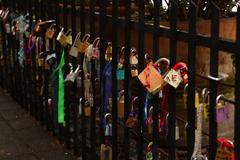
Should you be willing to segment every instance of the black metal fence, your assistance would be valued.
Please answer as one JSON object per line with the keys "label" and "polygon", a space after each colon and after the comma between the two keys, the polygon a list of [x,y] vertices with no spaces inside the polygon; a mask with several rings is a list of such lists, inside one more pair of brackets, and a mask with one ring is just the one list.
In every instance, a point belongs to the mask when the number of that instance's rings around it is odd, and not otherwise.
{"label": "black metal fence", "polygon": [[[131,31],[135,29],[138,33],[138,46],[137,50],[138,58],[137,70],[140,74],[146,66],[146,59],[155,62],[161,57],[159,53],[159,37],[165,37],[169,39],[169,46],[170,68],[174,67],[176,63],[177,42],[182,41],[188,43],[188,80],[187,95],[195,95],[196,87],[196,46],[203,46],[210,49],[210,76],[205,78],[210,82],[209,133],[204,133],[209,141],[201,146],[208,151],[204,154],[211,160],[215,159],[218,147],[217,140],[216,103],[219,82],[218,75],[218,61],[219,51],[235,54],[235,102],[227,100],[235,106],[234,145],[235,159],[240,159],[240,76],[240,38],[240,12],[236,13],[237,30],[236,41],[225,40],[219,37],[219,9],[214,3],[209,2],[212,11],[211,22],[211,35],[209,36],[197,33],[197,18],[196,11],[198,6],[189,0],[189,23],[188,32],[178,30],[178,1],[171,0],[169,21],[170,27],[160,26],[160,7],[162,3],[158,0],[154,0],[154,14],[153,25],[145,24],[144,13],[144,1],[138,0],[138,17],[136,21],[131,18],[131,1],[126,0],[124,5],[124,16],[119,18],[119,0],[112,1],[111,9],[112,13],[108,15],[107,0],[101,0],[98,7],[95,0],[86,1],[82,0],[78,2],[74,0],[61,2],[54,0],[49,2],[28,0],[24,1],[13,0],[2,2],[2,10],[6,11],[6,6],[10,11],[7,18],[1,17],[1,39],[2,49],[1,56],[0,79],[2,88],[6,89],[21,106],[38,120],[48,131],[53,133],[66,147],[74,150],[75,154],[85,159],[100,159],[105,152],[112,153],[112,159],[147,159],[147,151],[152,152],[153,159],[191,159],[195,142],[195,111],[195,96],[187,96],[187,118],[181,119],[176,114],[176,107],[178,94],[177,89],[165,83],[160,92],[150,98],[147,106],[146,90],[136,77],[131,77],[131,71],[136,71],[128,60],[132,53],[131,39],[133,39]],[[63,46],[56,39],[62,25],[64,33],[71,29],[73,41],[79,31],[82,39],[86,33],[90,34],[89,43],[93,43],[96,37],[100,36],[100,44],[91,51],[96,53],[96,57],[88,60],[85,53],[77,57],[73,57],[68,54],[71,49],[70,45]],[[148,59],[144,53],[144,33],[151,33],[153,37],[153,55]],[[186,136],[181,143],[176,140],[176,121],[186,124]],[[80,67],[73,82],[65,82],[63,88],[59,85],[63,74],[64,80],[70,71]],[[125,59],[123,72],[124,78],[119,81],[118,72],[119,57],[121,50],[121,46],[125,46],[122,58]],[[133,114],[132,106],[137,108],[137,117],[131,117],[133,122],[137,122],[136,127],[130,128],[126,126],[126,122],[129,118],[129,114]],[[149,131],[149,124],[146,126],[146,109],[148,113],[151,105],[153,106],[152,115],[152,131]],[[119,92],[122,88],[124,92],[123,117],[120,116]],[[54,22],[55,33],[54,38],[46,38],[46,32]],[[64,99],[64,123],[59,120],[61,109],[58,102]],[[38,32],[36,28],[39,19],[43,20],[56,20],[41,24]],[[29,20],[30,27],[22,32],[21,24]],[[166,103],[165,94],[169,94],[167,101],[169,108],[163,111],[161,105]],[[159,121],[159,114],[165,118],[167,114],[167,121]],[[18,19],[20,15],[25,15],[29,14],[24,20]],[[125,35],[119,35],[118,30],[123,30]],[[13,24],[20,21],[20,28]],[[120,37],[124,37],[124,43],[120,43]],[[112,49],[109,49],[108,41],[112,44]],[[65,93],[64,98],[58,98],[62,96],[61,91]],[[87,72],[84,66],[85,61],[87,65]],[[170,90],[165,93],[163,88]],[[63,50],[65,63],[62,58]],[[56,61],[53,53],[56,53]],[[111,116],[105,115],[111,112]],[[152,142],[152,146],[146,147]],[[182,158],[180,152],[184,152]]]}

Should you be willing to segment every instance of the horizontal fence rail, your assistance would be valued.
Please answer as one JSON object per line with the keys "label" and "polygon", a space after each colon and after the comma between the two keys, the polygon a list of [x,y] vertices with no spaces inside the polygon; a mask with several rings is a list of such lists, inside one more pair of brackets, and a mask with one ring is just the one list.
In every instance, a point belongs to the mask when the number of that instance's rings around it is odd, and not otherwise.
{"label": "horizontal fence rail", "polygon": [[[195,159],[202,158],[212,160],[227,156],[237,160],[240,156],[240,129],[239,125],[240,119],[240,78],[240,59],[239,55],[240,45],[240,36],[238,31],[240,27],[240,14],[239,7],[236,16],[236,41],[220,38],[220,9],[214,2],[208,2],[211,9],[210,24],[211,35],[204,35],[197,32],[198,17],[197,13],[198,7],[193,1],[189,1],[188,12],[188,30],[178,30],[179,0],[170,0],[169,19],[164,26],[160,11],[163,2],[159,0],[153,0],[152,12],[153,17],[151,22],[146,20],[147,7],[145,2],[141,0],[133,2],[125,0],[124,7],[121,6],[124,1],[116,0],[112,1],[102,0],[98,2],[94,0],[54,0],[49,2],[28,0],[24,1],[8,1],[2,0],[0,12],[1,45],[0,50],[0,84],[3,90],[7,92],[28,112],[33,116],[67,148],[73,150],[74,154],[84,160],[91,159],[113,160],[122,159],[152,159],[156,160]],[[235,56],[235,66],[234,80],[231,84],[225,82],[219,73],[220,60],[219,59],[220,51]],[[204,47],[209,49],[209,72],[208,76],[197,73],[197,51],[197,47]],[[225,123],[220,123],[218,112],[223,111],[223,122],[230,121],[232,112],[234,117],[229,124],[233,124],[233,138],[219,137],[219,128]],[[179,61],[178,48],[178,42],[185,42],[187,46],[185,62]],[[169,42],[168,48],[169,52],[167,57],[162,57],[161,48],[167,48],[161,44],[160,38],[166,38]],[[144,53],[149,40],[151,42],[152,54]],[[133,4],[136,5],[137,16],[133,18]],[[146,34],[151,34],[151,40],[147,38]],[[223,145],[230,147],[222,151]],[[233,92],[232,97],[228,96],[228,92]],[[119,9],[124,9],[122,15]],[[133,46],[134,39],[137,44]]]}

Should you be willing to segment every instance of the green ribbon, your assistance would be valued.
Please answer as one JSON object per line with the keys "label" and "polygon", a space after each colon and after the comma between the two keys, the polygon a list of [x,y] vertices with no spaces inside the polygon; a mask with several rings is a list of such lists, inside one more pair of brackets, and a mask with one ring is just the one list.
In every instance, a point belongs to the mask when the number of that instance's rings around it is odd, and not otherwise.
{"label": "green ribbon", "polygon": [[64,50],[63,48],[62,52],[61,59],[59,64],[57,68],[53,71],[53,76],[58,70],[58,123],[63,123],[64,121],[64,81],[62,67],[65,63],[64,54],[65,56]]}

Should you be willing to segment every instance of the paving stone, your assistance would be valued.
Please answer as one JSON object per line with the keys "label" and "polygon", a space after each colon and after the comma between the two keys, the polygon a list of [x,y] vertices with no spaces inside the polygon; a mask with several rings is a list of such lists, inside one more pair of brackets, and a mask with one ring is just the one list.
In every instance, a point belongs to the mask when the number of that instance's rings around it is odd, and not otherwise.
{"label": "paving stone", "polygon": [[30,149],[27,147],[28,146],[23,144],[17,143],[10,143],[6,144],[0,145],[0,159],[13,157],[16,156],[23,154],[31,153]]}
{"label": "paving stone", "polygon": [[6,134],[11,133],[12,133],[11,125],[10,127],[9,124],[6,123],[6,121],[0,121],[0,134],[3,133],[8,133]]}
{"label": "paving stone", "polygon": [[0,113],[0,121],[4,121],[4,119],[2,115]]}
{"label": "paving stone", "polygon": [[38,126],[38,124],[32,120],[31,120],[30,116],[24,116],[26,117],[22,117],[18,119],[11,121],[10,122],[10,123],[13,129],[14,128],[16,130],[23,129],[32,128]]}
{"label": "paving stone", "polygon": [[26,128],[21,130],[17,130],[16,133],[19,138],[24,141],[29,141],[38,139],[42,139],[47,137],[50,135],[46,134],[48,133],[44,131],[43,127],[37,127],[33,128]]}
{"label": "paving stone", "polygon": [[38,160],[34,155],[30,154],[24,154],[26,155],[22,155],[14,157],[3,159],[4,160]]}
{"label": "paving stone", "polygon": [[13,109],[9,110],[5,110],[1,112],[2,117],[6,120],[14,120],[24,117],[28,116],[28,114],[22,109]]}
{"label": "paving stone", "polygon": [[33,140],[27,142],[28,145],[31,149],[32,150],[35,152],[39,152],[50,151],[55,150],[61,148],[61,146],[57,141],[56,139],[49,137],[45,137],[47,138],[44,138]]}
{"label": "paving stone", "polygon": [[66,150],[54,150],[56,151],[47,152],[43,152],[37,153],[37,155],[40,159],[41,160],[76,160],[76,157],[70,152]]}
{"label": "paving stone", "polygon": [[16,134],[12,133],[7,133],[1,132],[0,135],[0,145],[11,143],[20,143],[19,138],[17,138]]}
{"label": "paving stone", "polygon": [[19,109],[20,109],[20,107],[16,102],[12,101],[3,101],[5,102],[0,101],[0,109],[1,111],[4,110]]}

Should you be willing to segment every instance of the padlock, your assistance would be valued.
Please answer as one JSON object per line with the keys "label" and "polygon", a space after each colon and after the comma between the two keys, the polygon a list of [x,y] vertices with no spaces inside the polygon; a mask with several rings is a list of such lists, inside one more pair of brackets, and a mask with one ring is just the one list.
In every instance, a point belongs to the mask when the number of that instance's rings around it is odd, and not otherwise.
{"label": "padlock", "polygon": [[232,141],[229,140],[224,138],[218,138],[217,141],[217,150],[215,160],[234,160],[234,146],[232,142]]}
{"label": "padlock", "polygon": [[125,127],[131,128],[135,128],[137,125],[138,120],[137,118],[138,116],[135,105],[136,105],[135,102],[136,104],[136,100],[138,100],[138,97],[134,97],[131,103],[131,110],[129,114],[125,124],[127,126]]}
{"label": "padlock", "polygon": [[81,40],[80,38],[81,36],[81,32],[79,32],[75,38],[74,42],[70,49],[69,54],[70,56],[77,57],[79,56],[78,46]]}
{"label": "padlock", "polygon": [[90,44],[89,41],[90,35],[89,34],[85,34],[84,37],[83,37],[81,42],[79,43],[78,48],[79,53],[80,53],[84,54],[86,50]]}
{"label": "padlock", "polygon": [[216,99],[216,106],[217,104],[215,112],[216,113],[215,117],[216,115],[216,122],[221,123],[219,122],[223,122],[228,119],[229,119],[229,111],[228,106],[224,100],[224,104],[223,104],[219,102],[220,98],[224,98],[224,95],[219,95]]}
{"label": "padlock", "polygon": [[47,31],[45,33],[45,37],[49,39],[52,39],[54,35],[56,30],[54,26],[57,24],[51,24],[51,25],[48,29],[47,27]]}
{"label": "padlock", "polygon": [[131,69],[131,76],[134,77],[138,76],[138,71],[137,67],[134,67],[134,65]]}
{"label": "padlock", "polygon": [[175,88],[177,88],[182,81],[181,75],[180,72],[173,69],[171,69],[164,78],[164,81],[169,84]]}
{"label": "padlock", "polygon": [[124,118],[124,90],[121,90],[118,95],[119,95],[118,98],[118,105],[117,103],[118,114],[119,118]]}
{"label": "padlock", "polygon": [[152,134],[153,130],[153,120],[152,115],[153,107],[152,105],[149,109],[148,113],[148,117],[147,118],[146,123],[148,134]]}
{"label": "padlock", "polygon": [[59,41],[62,46],[66,47],[68,45],[72,45],[72,36],[71,35],[72,31],[70,30],[69,29],[66,33],[62,32],[64,31],[64,28],[62,28],[58,35],[56,39]]}
{"label": "padlock", "polygon": [[34,31],[38,33],[40,32],[40,26],[42,22],[42,20],[38,20],[34,28]]}
{"label": "padlock", "polygon": [[135,48],[131,48],[131,51],[129,57],[129,61],[130,65],[135,65],[135,67],[138,63],[138,56],[137,52]]}
{"label": "padlock", "polygon": [[112,44],[113,43],[109,42],[108,41],[106,50],[105,55],[105,60],[107,61],[111,61],[112,59]]}
{"label": "padlock", "polygon": [[71,67],[70,72],[66,77],[64,81],[67,82],[68,82],[68,81],[73,83],[76,79],[76,78],[78,75],[79,70],[80,66],[79,64],[78,66],[74,72],[73,71]]}
{"label": "padlock", "polygon": [[153,65],[152,63],[149,63],[143,71],[138,75],[138,79],[140,80],[143,85],[148,91],[150,93],[153,95],[157,93],[158,93],[159,89],[160,90],[163,83],[163,80],[161,74],[159,74],[159,73]]}
{"label": "padlock", "polygon": [[[143,159],[148,160],[153,160],[153,156],[152,149],[153,142],[150,142],[147,147],[144,154],[145,156],[145,158]],[[161,154],[159,151],[157,154],[157,160],[160,160],[161,158]]]}
{"label": "padlock", "polygon": [[99,59],[100,55],[100,51],[99,46],[100,48],[99,44],[100,46],[100,39],[98,36],[93,42],[93,48],[92,55],[92,59]]}

